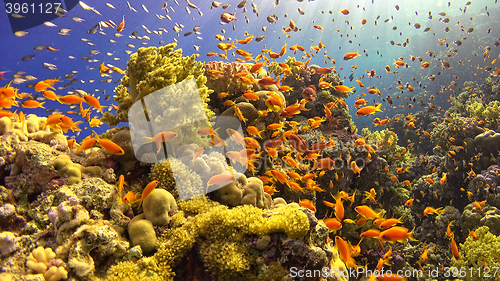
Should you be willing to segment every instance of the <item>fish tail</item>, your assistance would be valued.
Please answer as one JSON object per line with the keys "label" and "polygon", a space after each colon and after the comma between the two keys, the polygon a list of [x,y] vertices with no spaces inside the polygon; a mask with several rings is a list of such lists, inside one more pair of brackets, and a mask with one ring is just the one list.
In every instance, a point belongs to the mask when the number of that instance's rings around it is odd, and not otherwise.
{"label": "fish tail", "polygon": [[375,111],[379,111],[381,112],[384,111],[380,109],[382,105],[381,103],[380,103],[376,105]]}
{"label": "fish tail", "polygon": [[408,239],[409,239],[413,241],[419,241],[417,240],[413,237],[413,233],[415,229],[415,226],[408,234]]}
{"label": "fish tail", "polygon": [[39,104],[39,107],[45,109],[45,107],[43,105],[46,103],[44,102],[43,102]]}

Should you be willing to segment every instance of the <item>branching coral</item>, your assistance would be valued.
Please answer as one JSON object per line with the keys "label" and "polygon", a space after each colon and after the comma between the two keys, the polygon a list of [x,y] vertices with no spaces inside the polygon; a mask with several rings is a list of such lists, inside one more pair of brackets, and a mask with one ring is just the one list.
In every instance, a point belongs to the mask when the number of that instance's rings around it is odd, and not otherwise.
{"label": "branching coral", "polygon": [[172,43],[158,48],[154,47],[143,48],[139,48],[137,52],[131,55],[127,65],[127,73],[122,79],[121,84],[115,88],[115,92],[118,96],[114,99],[119,103],[118,117],[106,112],[101,120],[108,123],[112,126],[128,120],[127,114],[133,103],[153,92],[186,80],[195,79],[196,85],[202,100],[206,116],[211,117],[214,113],[207,107],[208,97],[211,92],[205,85],[207,78],[203,75],[204,71],[202,63],[195,61],[195,56],[183,57],[181,48],[174,51],[176,44]]}
{"label": "branching coral", "polygon": [[492,234],[487,226],[483,226],[476,229],[475,232],[477,236],[477,239],[469,235],[464,243],[460,245],[460,259],[452,259],[452,266],[458,268],[458,270],[465,269],[465,276],[464,280],[472,281],[487,280],[498,280],[498,276],[493,275],[494,269],[488,277],[485,273],[487,269],[481,270],[486,266],[493,269],[500,267],[500,237]]}
{"label": "branching coral", "polygon": [[[198,214],[178,228],[167,230],[159,240],[159,249],[153,258],[154,262],[148,269],[166,278],[170,276],[170,270],[176,266],[184,255],[195,245],[196,241],[200,241],[199,247],[202,261],[219,278],[226,279],[232,276],[239,276],[248,269],[249,264],[253,263],[253,259],[248,253],[247,247],[241,243],[245,235],[253,234],[263,236],[272,233],[283,232],[291,238],[303,237],[309,229],[309,223],[307,215],[295,207],[285,207],[274,209],[271,213],[249,205],[236,207],[232,209],[215,203],[209,203],[202,196],[180,203],[180,208],[189,213],[194,212]],[[232,254],[225,252],[222,259],[220,249],[228,249]]]}

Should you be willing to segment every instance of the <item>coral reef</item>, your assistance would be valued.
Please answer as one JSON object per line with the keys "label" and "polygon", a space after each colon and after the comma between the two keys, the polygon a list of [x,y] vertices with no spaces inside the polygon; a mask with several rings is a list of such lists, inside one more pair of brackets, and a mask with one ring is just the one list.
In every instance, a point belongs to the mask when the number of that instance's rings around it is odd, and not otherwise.
{"label": "coral reef", "polygon": [[51,128],[45,125],[47,117],[40,117],[30,114],[26,118],[22,123],[16,116],[15,120],[8,117],[4,117],[0,119],[0,136],[14,135],[19,140],[24,142],[30,140],[35,140],[49,145],[59,150],[64,151],[68,149],[67,137],[63,134],[61,132],[55,131]]}
{"label": "coral reef", "polygon": [[37,273],[42,273],[45,280],[48,281],[57,281],[61,279],[65,279],[68,277],[67,272],[64,267],[56,265],[60,262],[54,260],[56,254],[49,248],[44,249],[41,245],[28,256],[26,264],[28,268]]}
{"label": "coral reef", "polygon": [[493,268],[500,266],[499,259],[500,261],[500,238],[490,232],[488,226],[482,226],[474,230],[477,236],[477,240],[473,236],[468,236],[464,243],[460,245],[460,259],[456,259],[452,258],[452,266],[466,269],[464,280],[472,281],[481,280],[497,280],[497,277],[492,274],[488,276],[482,273],[484,272],[479,270],[484,265]]}
{"label": "coral reef", "polygon": [[[238,73],[249,72],[249,67],[245,64],[237,62],[230,62],[212,61],[204,64],[205,74],[207,78],[206,84],[208,88],[214,90],[218,94],[223,92],[227,92],[229,97],[239,96],[243,93],[248,89],[252,89],[252,85],[246,84],[240,79],[234,75]],[[211,74],[210,71],[219,71],[222,73]]]}
{"label": "coral reef", "polygon": [[260,179],[253,177],[248,178],[242,174],[235,174],[236,181],[222,187],[208,194],[212,198],[216,201],[227,206],[232,207],[240,205],[251,205],[260,208],[270,209],[272,200],[270,195],[264,192],[263,183]]}
{"label": "coral reef", "polygon": [[[119,107],[117,111],[118,117],[106,112],[101,120],[108,123],[112,126],[128,120],[127,114],[129,109],[133,103],[142,98],[155,91],[189,79],[195,79],[201,99],[203,103],[205,114],[209,117],[213,115],[213,112],[207,108],[208,97],[211,92],[205,85],[207,78],[203,75],[204,71],[202,63],[196,62],[194,55],[190,57],[183,57],[181,49],[174,50],[176,44],[172,43],[159,47],[138,48],[137,53],[132,53],[127,64],[127,74],[122,78],[121,83],[115,89],[116,96],[115,101],[119,103]],[[177,99],[179,103],[183,99]],[[178,120],[176,118],[169,120]]]}
{"label": "coral reef", "polygon": [[471,199],[475,200],[480,201],[486,200],[490,205],[500,208],[500,189],[499,185],[500,181],[500,166],[496,165],[491,165],[488,169],[484,170],[470,181],[467,190],[472,192]]}

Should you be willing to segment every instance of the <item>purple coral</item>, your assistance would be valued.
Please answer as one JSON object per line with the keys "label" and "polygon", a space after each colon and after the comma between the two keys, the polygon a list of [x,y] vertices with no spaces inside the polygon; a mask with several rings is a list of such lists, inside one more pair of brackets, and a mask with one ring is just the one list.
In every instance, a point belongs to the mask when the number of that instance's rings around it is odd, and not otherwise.
{"label": "purple coral", "polygon": [[468,186],[468,190],[473,193],[473,198],[477,201],[481,201],[486,200],[489,204],[494,206],[500,208],[500,185],[499,187],[500,179],[500,165],[492,165],[486,170],[482,171],[482,173],[478,175],[470,182]]}

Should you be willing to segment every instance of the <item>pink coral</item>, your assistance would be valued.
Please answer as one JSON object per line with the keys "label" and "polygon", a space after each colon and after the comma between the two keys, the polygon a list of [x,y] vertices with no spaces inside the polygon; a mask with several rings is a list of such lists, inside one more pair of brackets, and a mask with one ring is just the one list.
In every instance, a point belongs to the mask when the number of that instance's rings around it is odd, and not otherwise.
{"label": "pink coral", "polygon": [[[227,92],[231,94],[237,93],[238,95],[253,87],[254,86],[246,84],[237,77],[233,76],[237,73],[244,72],[248,72],[249,68],[244,64],[236,62],[230,62],[215,61],[209,62],[204,64],[205,72],[205,76],[207,76],[207,82],[206,84],[208,88],[213,89],[216,93]],[[220,74],[216,74],[208,72],[211,70],[217,70],[223,72]]]}

